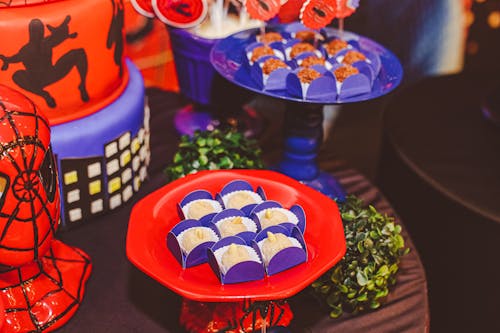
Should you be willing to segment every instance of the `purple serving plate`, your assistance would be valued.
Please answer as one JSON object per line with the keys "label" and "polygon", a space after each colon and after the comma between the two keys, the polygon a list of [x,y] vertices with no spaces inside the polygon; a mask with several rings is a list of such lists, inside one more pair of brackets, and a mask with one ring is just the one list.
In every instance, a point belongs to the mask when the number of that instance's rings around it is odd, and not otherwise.
{"label": "purple serving plate", "polygon": [[[245,48],[251,43],[255,42],[255,36],[259,33],[260,29],[251,29],[239,32],[220,40],[214,45],[210,54],[210,60],[216,71],[220,73],[223,77],[235,84],[260,94],[291,101],[321,104],[340,104],[364,101],[376,98],[384,95],[395,89],[401,82],[403,75],[403,70],[400,62],[396,56],[390,51],[376,42],[368,38],[346,31],[343,32],[342,38],[348,41],[356,41],[361,50],[376,54],[380,59],[381,65],[380,72],[373,82],[373,86],[370,92],[346,98],[336,94],[323,96],[322,98],[306,99],[291,95],[287,90],[263,90],[252,78],[249,67],[245,65],[246,61]],[[335,36],[340,37],[340,32],[332,28],[325,28],[323,32],[328,39]],[[281,32],[286,30],[286,25],[270,27],[267,29]]]}

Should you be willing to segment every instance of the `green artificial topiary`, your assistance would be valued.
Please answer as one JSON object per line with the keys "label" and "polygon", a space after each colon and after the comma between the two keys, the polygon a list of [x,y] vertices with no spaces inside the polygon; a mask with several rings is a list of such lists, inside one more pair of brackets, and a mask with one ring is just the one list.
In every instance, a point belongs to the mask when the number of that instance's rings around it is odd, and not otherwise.
{"label": "green artificial topiary", "polygon": [[217,129],[210,131],[196,131],[192,138],[186,135],[182,136],[177,151],[174,156],[173,162],[164,170],[170,182],[189,174],[202,170],[231,169],[263,169],[264,165],[261,159],[261,149],[259,148],[256,140],[246,138],[243,134],[231,128],[223,130]]}
{"label": "green artificial topiary", "polygon": [[344,226],[346,241],[346,254],[340,262],[312,284],[315,294],[330,307],[330,317],[335,318],[341,316],[343,312],[356,313],[366,310],[378,308],[389,292],[389,288],[396,283],[396,275],[401,257],[409,252],[409,248],[405,248],[404,238],[400,235],[401,226],[394,223],[394,218],[380,214],[373,206],[363,207],[363,201],[353,196],[348,196],[345,202],[338,204]]}

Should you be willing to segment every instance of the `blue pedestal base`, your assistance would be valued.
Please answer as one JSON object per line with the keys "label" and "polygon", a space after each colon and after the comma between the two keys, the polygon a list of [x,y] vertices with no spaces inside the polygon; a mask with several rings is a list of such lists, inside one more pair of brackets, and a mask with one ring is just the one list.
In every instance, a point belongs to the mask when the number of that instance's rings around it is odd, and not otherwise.
{"label": "blue pedestal base", "polygon": [[346,194],[343,188],[335,178],[329,174],[325,172],[321,171],[318,176],[314,179],[310,180],[306,180],[300,181],[303,183],[326,195],[331,198],[338,202],[342,202],[346,200],[345,199]]}

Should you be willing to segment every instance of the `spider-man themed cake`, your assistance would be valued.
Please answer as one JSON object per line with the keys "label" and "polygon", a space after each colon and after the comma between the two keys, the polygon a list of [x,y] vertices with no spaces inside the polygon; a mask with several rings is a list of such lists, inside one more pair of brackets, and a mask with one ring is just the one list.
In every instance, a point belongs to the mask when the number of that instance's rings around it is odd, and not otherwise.
{"label": "spider-man themed cake", "polygon": [[146,176],[146,167],[149,161],[149,136],[147,111],[145,107],[143,78],[133,64],[124,58],[124,9],[122,0],[88,0],[84,1],[34,0],[0,0],[0,82],[24,94],[33,101],[47,117],[52,130],[52,145],[59,171],[61,189],[62,223],[67,226],[90,218],[120,206],[131,198]]}

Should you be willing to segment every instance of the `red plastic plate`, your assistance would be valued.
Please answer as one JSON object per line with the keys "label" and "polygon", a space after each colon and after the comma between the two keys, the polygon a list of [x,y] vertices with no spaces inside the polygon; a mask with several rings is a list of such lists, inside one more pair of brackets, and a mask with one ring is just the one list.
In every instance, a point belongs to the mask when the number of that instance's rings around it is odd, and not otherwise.
{"label": "red plastic plate", "polygon": [[[131,262],[151,277],[180,295],[196,301],[219,302],[239,301],[250,298],[254,300],[273,300],[291,297],[309,285],[341,259],[346,249],[343,226],[336,203],[331,199],[291,178],[276,172],[264,170],[220,170],[199,172],[173,182],[148,195],[134,206],[129,222],[126,245],[127,255]],[[185,195],[194,190],[203,189],[215,194],[227,183],[236,179],[247,180],[253,187],[262,186],[269,200],[276,200],[286,208],[299,203],[305,210],[307,222],[305,236],[309,261],[293,268],[262,280],[230,285],[222,285],[207,263],[183,270],[166,246],[166,236],[172,227],[180,221],[175,206]]]}

